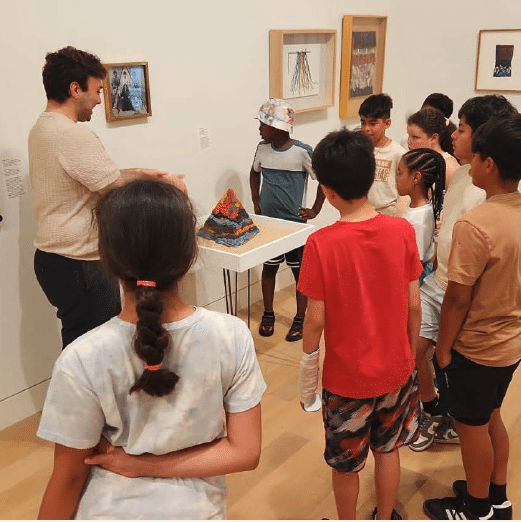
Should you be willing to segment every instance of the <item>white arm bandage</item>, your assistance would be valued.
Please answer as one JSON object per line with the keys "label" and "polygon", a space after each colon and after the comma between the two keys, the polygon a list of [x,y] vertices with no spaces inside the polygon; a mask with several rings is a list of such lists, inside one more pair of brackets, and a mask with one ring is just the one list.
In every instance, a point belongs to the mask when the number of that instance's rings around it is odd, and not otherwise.
{"label": "white arm bandage", "polygon": [[300,363],[299,380],[299,385],[301,401],[305,408],[310,406],[315,402],[316,398],[315,392],[318,384],[319,364],[319,349],[309,353],[302,352]]}

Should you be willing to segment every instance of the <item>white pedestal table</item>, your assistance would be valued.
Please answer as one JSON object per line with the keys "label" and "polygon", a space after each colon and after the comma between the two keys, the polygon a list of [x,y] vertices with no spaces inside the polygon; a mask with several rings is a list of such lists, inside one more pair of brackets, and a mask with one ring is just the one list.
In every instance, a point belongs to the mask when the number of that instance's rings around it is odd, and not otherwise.
{"label": "white pedestal table", "polygon": [[[238,284],[238,273],[248,271],[248,326],[250,326],[250,271],[253,267],[263,263],[268,260],[305,244],[307,238],[316,228],[312,225],[252,214],[250,216],[261,232],[243,245],[236,247],[225,246],[198,236],[198,241],[201,260],[208,264],[222,268],[224,283],[227,313],[237,316]],[[235,272],[235,296],[232,295],[231,278],[230,271]],[[201,218],[200,224],[204,223],[205,218]]]}

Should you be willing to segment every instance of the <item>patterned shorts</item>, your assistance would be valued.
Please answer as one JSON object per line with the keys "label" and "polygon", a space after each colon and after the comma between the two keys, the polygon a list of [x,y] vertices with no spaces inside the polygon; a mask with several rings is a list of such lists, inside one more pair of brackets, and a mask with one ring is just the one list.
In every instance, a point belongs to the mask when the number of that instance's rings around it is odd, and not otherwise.
{"label": "patterned shorts", "polygon": [[325,428],[326,444],[324,457],[328,465],[340,472],[357,472],[363,469],[370,447],[373,452],[388,453],[402,446],[412,444],[418,437],[420,411],[416,373],[415,371],[404,385],[395,390],[375,398],[356,399],[343,397],[323,389],[323,419]]}

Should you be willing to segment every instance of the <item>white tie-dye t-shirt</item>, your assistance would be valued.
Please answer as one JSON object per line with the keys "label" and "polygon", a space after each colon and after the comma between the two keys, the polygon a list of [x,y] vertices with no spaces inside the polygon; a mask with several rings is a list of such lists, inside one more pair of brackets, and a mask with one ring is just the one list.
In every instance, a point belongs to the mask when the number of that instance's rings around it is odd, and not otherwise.
{"label": "white tie-dye t-shirt", "polygon": [[[180,321],[165,325],[173,339],[163,363],[180,377],[173,393],[157,399],[142,392],[129,393],[129,389],[143,371],[143,361],[136,355],[132,345],[135,325],[116,318],[87,333],[66,348],[56,362],[44,407],[38,433],[39,437],[71,448],[84,449],[96,446],[102,434],[114,445],[123,447],[129,454],[162,454],[215,440],[225,435],[224,411],[231,413],[246,411],[259,403],[266,388],[257,360],[250,331],[242,321],[232,316],[197,308],[192,315]],[[222,518],[226,517],[226,488],[224,476],[205,478],[127,478],[93,466],[76,514],[77,519],[201,519]]]}

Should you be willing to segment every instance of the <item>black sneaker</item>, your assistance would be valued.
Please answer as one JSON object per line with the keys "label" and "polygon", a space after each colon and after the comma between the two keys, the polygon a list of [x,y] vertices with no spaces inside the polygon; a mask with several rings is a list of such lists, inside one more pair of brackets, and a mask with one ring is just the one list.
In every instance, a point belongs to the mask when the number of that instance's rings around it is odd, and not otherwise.
{"label": "black sneaker", "polygon": [[468,511],[462,497],[446,497],[444,498],[426,500],[423,505],[424,512],[432,519],[437,520],[485,520],[496,519],[492,507],[486,516],[482,517],[476,517]]}
{"label": "black sneaker", "polygon": [[288,333],[285,338],[287,340],[285,341],[294,342],[302,339],[303,335],[303,328],[304,318],[295,316],[292,324]]}
{"label": "black sneaker", "polygon": [[[402,518],[400,514],[394,509],[393,508],[391,516],[391,520],[402,520]],[[376,520],[377,512],[377,508],[375,507],[371,515],[371,519]]]}
{"label": "black sneaker", "polygon": [[[506,501],[498,505],[492,504],[493,509],[495,518],[499,520],[512,520],[513,515],[511,502],[507,499]],[[456,480],[452,486],[453,490],[457,497],[463,498],[467,491],[467,480]]]}

